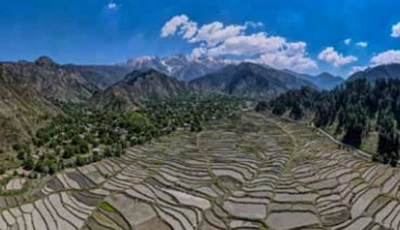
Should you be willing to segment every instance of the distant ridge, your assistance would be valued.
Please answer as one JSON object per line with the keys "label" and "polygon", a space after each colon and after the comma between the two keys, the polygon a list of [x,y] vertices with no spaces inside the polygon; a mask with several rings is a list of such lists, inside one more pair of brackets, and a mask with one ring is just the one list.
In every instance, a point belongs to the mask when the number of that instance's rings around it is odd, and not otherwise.
{"label": "distant ridge", "polygon": [[189,85],[194,88],[199,93],[218,92],[242,96],[261,97],[270,97],[276,95],[289,89],[298,88],[304,86],[308,86],[313,88],[317,88],[317,86],[310,82],[297,77],[296,76],[286,72],[271,68],[268,68],[252,63],[245,62],[238,65],[230,65],[217,72],[203,76],[190,82]]}
{"label": "distant ridge", "polygon": [[129,66],[109,65],[74,65],[71,64],[63,66],[72,71],[79,72],[82,76],[84,78],[91,83],[101,90],[103,90],[123,79],[125,76],[133,70],[133,68]]}
{"label": "distant ridge", "polygon": [[306,74],[299,73],[289,70],[286,69],[282,71],[286,72],[313,83],[319,87],[321,89],[328,90],[332,89],[341,84],[345,81],[342,77],[338,76],[335,76],[327,72],[323,72],[315,76]]}
{"label": "distant ridge", "polygon": [[349,77],[347,81],[353,81],[357,79],[364,78],[371,82],[382,79],[395,78],[400,79],[400,63],[394,63],[390,64],[387,64],[365,69],[365,70],[357,72],[350,76]]}

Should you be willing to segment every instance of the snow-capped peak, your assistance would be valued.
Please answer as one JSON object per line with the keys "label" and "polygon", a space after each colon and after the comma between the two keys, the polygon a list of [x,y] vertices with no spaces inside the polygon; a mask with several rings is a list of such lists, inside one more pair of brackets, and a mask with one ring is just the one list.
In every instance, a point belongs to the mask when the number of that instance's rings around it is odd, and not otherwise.
{"label": "snow-capped peak", "polygon": [[129,60],[126,64],[130,66],[134,67],[134,69],[148,69],[152,68],[164,73],[182,80],[188,81],[193,79],[216,71],[230,64],[234,64],[234,61],[227,60],[214,57],[205,57],[195,58],[189,55],[176,54],[168,57],[159,58],[155,56],[145,56],[134,59]]}
{"label": "snow-capped peak", "polygon": [[155,61],[157,59],[159,59],[155,56],[142,56],[134,59],[130,59],[127,61],[127,65],[134,65],[143,64],[143,63]]}

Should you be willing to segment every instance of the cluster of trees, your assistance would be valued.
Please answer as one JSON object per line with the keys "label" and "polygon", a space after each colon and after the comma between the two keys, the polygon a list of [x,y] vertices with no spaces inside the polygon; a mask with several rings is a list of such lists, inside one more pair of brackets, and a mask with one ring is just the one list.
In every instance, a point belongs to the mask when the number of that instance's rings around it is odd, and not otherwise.
{"label": "cluster of trees", "polygon": [[394,79],[381,80],[373,83],[369,82],[365,79],[359,79],[340,86],[331,91],[324,91],[320,92],[310,88],[303,88],[296,90],[292,90],[272,100],[268,103],[268,107],[275,115],[282,115],[286,114],[294,119],[302,119],[306,116],[312,118],[315,126],[323,128],[334,128],[334,135],[341,136],[343,142],[358,148],[362,145],[363,140],[370,134],[374,132],[378,134],[377,155],[374,155],[374,160],[395,165],[398,159],[398,154],[400,147],[399,141],[400,121],[400,80]]}
{"label": "cluster of trees", "polygon": [[146,104],[146,110],[150,115],[151,123],[155,124],[155,128],[163,134],[170,132],[179,127],[185,127],[195,132],[201,131],[203,128],[203,124],[209,121],[226,117],[239,109],[240,99],[232,96],[216,95],[210,95],[212,96],[200,97],[185,97],[159,102],[151,101]]}
{"label": "cluster of trees", "polygon": [[16,144],[14,149],[18,154],[18,158],[22,163],[24,168],[42,173],[53,173],[65,167],[81,166],[93,162],[98,161],[106,157],[121,156],[127,147],[148,142],[155,137],[168,134],[180,127],[196,132],[201,131],[205,122],[227,116],[239,108],[239,99],[226,96],[216,95],[201,98],[189,97],[176,98],[163,101],[147,101],[142,109],[134,112],[122,113],[107,111],[98,111],[92,110],[84,105],[56,102],[63,108],[64,114],[54,118],[45,126],[37,131],[31,146]]}

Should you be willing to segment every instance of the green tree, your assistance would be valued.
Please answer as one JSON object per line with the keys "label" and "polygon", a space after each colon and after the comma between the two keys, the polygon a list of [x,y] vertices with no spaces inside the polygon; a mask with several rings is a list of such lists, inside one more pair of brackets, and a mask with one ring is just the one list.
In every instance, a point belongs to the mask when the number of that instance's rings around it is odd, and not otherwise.
{"label": "green tree", "polygon": [[26,159],[25,158],[25,154],[26,156],[25,152],[21,151],[19,151],[17,155],[17,159],[22,160]]}
{"label": "green tree", "polygon": [[296,120],[301,120],[303,118],[304,114],[304,112],[301,105],[298,103],[296,103],[293,107],[291,111],[290,116],[291,117]]}
{"label": "green tree", "polygon": [[126,115],[126,121],[128,126],[132,131],[136,133],[140,133],[146,130],[150,125],[150,121],[146,115],[136,112],[129,114]]}
{"label": "green tree", "polygon": [[98,151],[94,151],[93,154],[93,162],[97,162],[101,160],[101,157]]}
{"label": "green tree", "polygon": [[399,135],[396,129],[396,122],[392,113],[386,110],[380,113],[378,122],[379,128],[378,153],[380,153],[382,157],[384,163],[390,163],[395,166],[397,164],[399,147],[400,147],[399,139]]}
{"label": "green tree", "polygon": [[35,162],[33,158],[30,154],[28,154],[23,163],[23,168],[26,170],[30,170],[34,169],[35,165]]}
{"label": "green tree", "polygon": [[78,166],[82,166],[86,164],[87,163],[87,159],[83,156],[79,154],[76,156],[76,165]]}

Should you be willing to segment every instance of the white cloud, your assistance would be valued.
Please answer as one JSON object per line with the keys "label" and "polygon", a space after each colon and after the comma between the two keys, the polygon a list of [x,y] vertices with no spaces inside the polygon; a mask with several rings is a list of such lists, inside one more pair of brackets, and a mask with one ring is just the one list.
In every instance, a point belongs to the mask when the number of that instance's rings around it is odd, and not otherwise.
{"label": "white cloud", "polygon": [[313,69],[317,69],[318,67],[316,62],[307,56],[306,47],[306,43],[302,42],[298,42],[294,43],[287,43],[283,45],[283,47],[276,52],[262,54],[259,62],[273,67],[282,69],[290,67],[292,69],[298,71]]}
{"label": "white cloud", "polygon": [[392,26],[392,32],[391,37],[397,38],[400,37],[400,22],[398,22],[398,23]]}
{"label": "white cloud", "polygon": [[389,50],[378,54],[371,58],[370,62],[374,65],[386,64],[393,63],[400,63],[400,50]]}
{"label": "white cloud", "polygon": [[203,56],[207,53],[207,49],[203,46],[202,46],[195,48],[192,50],[191,57],[195,58],[199,58]]}
{"label": "white cloud", "polygon": [[161,32],[161,37],[166,37],[175,35],[177,32],[185,39],[189,39],[193,37],[197,32],[197,23],[194,22],[189,20],[189,18],[185,15],[179,15],[181,16],[176,16],[172,18],[162,27]]}
{"label": "white cloud", "polygon": [[307,57],[306,46],[306,42],[288,42],[285,38],[277,36],[268,36],[264,31],[256,34],[235,36],[227,39],[221,44],[203,51],[206,54],[210,56],[217,56],[232,55],[242,57],[247,57],[254,62],[268,65],[277,68],[288,68],[299,71],[310,69],[316,69],[317,65],[315,61]]}
{"label": "white cloud", "polygon": [[247,29],[247,25],[232,25],[224,26],[224,24],[220,22],[215,22],[208,24],[204,25],[197,31],[197,35],[190,39],[189,42],[194,43],[202,42],[206,42],[208,46],[214,46],[221,42],[225,41],[226,39],[240,35]]}
{"label": "white cloud", "polygon": [[349,74],[350,75],[351,75],[357,72],[362,71],[368,68],[368,66],[353,66],[350,71]]}
{"label": "white cloud", "polygon": [[178,33],[183,39],[187,40],[191,43],[205,42],[209,46],[214,46],[219,43],[231,37],[243,34],[244,31],[250,27],[255,28],[262,27],[264,23],[260,22],[247,21],[242,25],[225,25],[221,22],[217,21],[204,25],[198,28],[196,22],[192,21],[185,15],[180,15],[172,18],[164,25],[161,31],[161,36],[166,37],[175,35]]}
{"label": "white cloud", "polygon": [[115,10],[119,7],[118,6],[115,2],[111,1],[107,4],[106,8],[110,10]]}
{"label": "white cloud", "polygon": [[368,43],[363,41],[361,42],[356,43],[357,46],[362,47],[364,48],[368,46]]}
{"label": "white cloud", "polygon": [[182,30],[183,30],[182,35],[183,33],[183,38],[188,39],[192,38],[197,32],[197,23],[191,21],[190,20],[187,24],[183,25]]}
{"label": "white cloud", "polygon": [[353,39],[349,38],[344,40],[344,44],[349,45],[351,42],[352,40]]}
{"label": "white cloud", "polygon": [[234,36],[227,38],[220,46],[213,47],[208,50],[208,55],[215,56],[227,55],[246,56],[253,56],[271,52],[277,51],[287,42],[284,38],[276,36],[272,36],[268,37],[265,33],[261,32],[255,34]]}
{"label": "white cloud", "polygon": [[342,56],[344,55],[339,53],[332,47],[328,47],[322,51],[318,56],[318,59],[322,60],[336,67],[339,67],[357,61],[358,59],[357,57],[349,55],[350,56]]}
{"label": "white cloud", "polygon": [[[248,28],[256,29],[264,25],[260,22],[256,22],[248,21],[241,25],[234,24],[232,25],[225,25],[221,22],[217,21],[197,27],[197,23],[192,21],[185,15],[181,15],[174,17],[165,24],[161,31],[161,36],[166,37],[176,35],[180,36],[184,40],[190,43],[198,44],[200,45],[192,50],[192,57],[210,56],[215,57],[227,56],[242,60],[249,60],[260,63],[269,65],[276,68],[286,68],[299,71],[318,68],[317,63],[309,57],[306,48],[307,44],[304,42],[289,42],[286,38],[279,36],[271,36],[264,32],[247,33]],[[189,28],[192,28],[192,32],[188,35]],[[194,26],[189,26],[191,24]]]}

